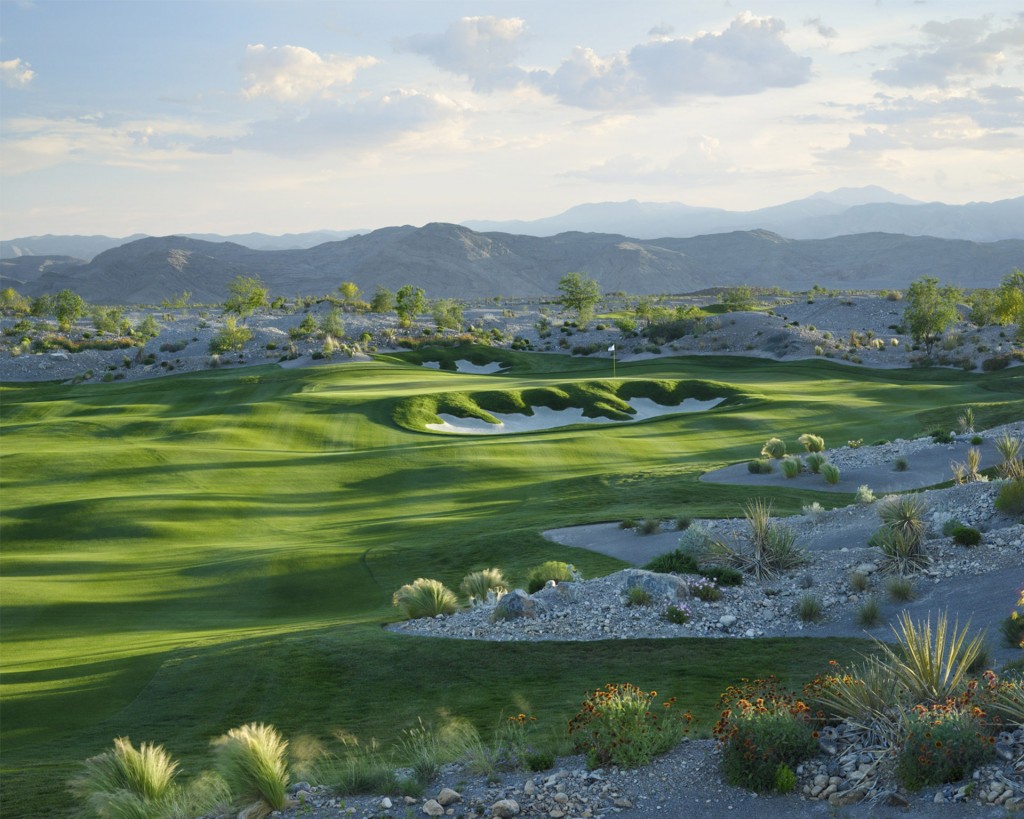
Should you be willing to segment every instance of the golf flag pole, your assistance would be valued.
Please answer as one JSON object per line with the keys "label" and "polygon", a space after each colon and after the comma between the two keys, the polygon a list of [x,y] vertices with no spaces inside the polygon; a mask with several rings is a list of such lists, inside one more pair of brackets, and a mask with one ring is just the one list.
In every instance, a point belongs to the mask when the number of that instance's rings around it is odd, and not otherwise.
{"label": "golf flag pole", "polygon": [[615,378],[616,368],[616,349],[613,343],[607,350],[612,353],[613,375],[613,379]]}

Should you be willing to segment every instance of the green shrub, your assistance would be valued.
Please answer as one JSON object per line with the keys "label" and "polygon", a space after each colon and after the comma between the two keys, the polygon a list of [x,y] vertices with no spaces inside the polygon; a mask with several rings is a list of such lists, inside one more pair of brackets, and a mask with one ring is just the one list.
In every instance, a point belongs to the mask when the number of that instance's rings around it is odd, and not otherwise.
{"label": "green shrub", "polygon": [[955,528],[952,535],[954,542],[961,546],[972,547],[977,545],[981,542],[982,536],[978,530],[969,526],[960,525]]}
{"label": "green shrub", "polygon": [[858,624],[865,628],[870,628],[878,625],[881,621],[881,610],[880,605],[877,599],[874,595],[870,595],[859,605],[857,613],[857,620]]}
{"label": "green shrub", "polygon": [[945,705],[913,710],[908,718],[906,740],[898,755],[896,771],[898,779],[908,790],[916,791],[927,785],[937,785],[961,780],[992,757],[994,753],[979,723],[967,709]]}
{"label": "green shrub", "polygon": [[775,773],[775,791],[781,794],[786,794],[790,793],[795,789],[797,782],[796,775],[790,766],[784,763],[780,763]]}
{"label": "green shrub", "polygon": [[230,316],[224,319],[224,326],[221,331],[214,335],[209,342],[209,353],[218,354],[234,351],[239,351],[243,349],[245,344],[252,338],[252,332],[244,326],[238,327],[236,318]]}
{"label": "green shrub", "polygon": [[781,439],[774,437],[767,440],[763,446],[760,454],[764,457],[778,460],[784,457],[786,453],[786,445]]}
{"label": "green shrub", "polygon": [[627,591],[626,595],[627,599],[626,605],[632,607],[645,607],[650,605],[652,601],[650,593],[647,590],[640,587],[630,587]]}
{"label": "green shrub", "polygon": [[226,782],[235,800],[240,804],[263,803],[271,810],[283,810],[287,800],[286,794],[289,781],[286,760],[287,744],[273,726],[257,723],[251,723],[241,727],[232,729],[213,742],[217,770]]}
{"label": "green shrub", "polygon": [[1024,616],[1014,611],[1011,615],[1004,619],[1000,624],[1000,630],[1005,642],[1009,647],[1024,649]]}
{"label": "green shrub", "polygon": [[995,501],[995,508],[1003,514],[1017,516],[1024,515],[1024,478],[1018,478],[1003,484],[1000,488]]}
{"label": "green shrub", "polygon": [[902,472],[907,471],[909,467],[909,463],[907,457],[899,456],[894,461],[893,467],[895,471]]}
{"label": "green shrub", "polygon": [[631,518],[627,518],[622,520],[619,524],[619,528],[625,530],[632,529],[636,528],[637,524],[636,520]]}
{"label": "green shrub", "polygon": [[713,540],[708,530],[698,524],[693,524],[684,532],[679,541],[679,549],[691,555],[699,562],[702,556],[707,553],[712,546]]}
{"label": "green shrub", "polygon": [[395,772],[394,761],[382,751],[375,740],[364,747],[357,740],[345,738],[345,752],[340,756],[325,756],[316,764],[313,777],[317,782],[329,785],[341,795],[395,793],[398,784]]}
{"label": "green shrub", "polygon": [[866,483],[858,487],[856,494],[856,499],[858,503],[866,505],[874,503],[876,499],[874,493]]}
{"label": "green shrub", "polygon": [[401,610],[408,619],[414,619],[452,614],[457,610],[458,604],[456,595],[439,581],[425,578],[418,578],[413,583],[404,585],[393,594],[393,605]]}
{"label": "green shrub", "polygon": [[548,581],[563,582],[572,582],[575,578],[573,569],[569,564],[558,561],[548,561],[533,568],[528,572],[527,581],[527,591],[531,594],[543,588]]}
{"label": "green shrub", "polygon": [[891,599],[896,602],[906,602],[915,599],[916,595],[914,589],[913,581],[907,577],[901,576],[894,576],[887,581],[886,586],[886,590]]}
{"label": "green shrub", "polygon": [[744,576],[742,572],[730,566],[719,566],[713,565],[700,568],[700,574],[704,577],[715,581],[719,586],[728,587],[742,586],[744,580]]}
{"label": "green shrub", "polygon": [[773,467],[771,461],[767,459],[755,459],[748,462],[747,467],[749,472],[753,474],[768,474],[773,471]]}
{"label": "green shrub", "polygon": [[568,730],[576,751],[583,753],[590,768],[613,764],[623,768],[633,768],[648,764],[654,757],[676,746],[688,732],[692,717],[688,712],[683,714],[673,710],[675,699],[671,698],[656,706],[657,692],[645,692],[631,683],[619,684],[607,684],[604,688],[588,693],[579,712],[569,722]]}
{"label": "green shrub", "polygon": [[178,767],[163,747],[143,743],[137,750],[126,736],[114,739],[114,749],[86,760],[82,772],[69,782],[72,792],[94,816],[118,819],[139,819],[159,815],[162,801],[170,796]]}
{"label": "green shrub", "polygon": [[840,471],[838,467],[831,463],[827,463],[821,466],[821,472],[826,482],[830,485],[837,485],[840,479]]}
{"label": "green shrub", "polygon": [[685,531],[692,525],[692,518],[688,516],[678,516],[675,520],[675,527],[676,531]]}
{"label": "green shrub", "polygon": [[660,520],[653,518],[645,518],[640,524],[638,528],[638,533],[642,535],[652,535],[661,532],[661,524]]}
{"label": "green shrub", "polygon": [[689,622],[692,618],[692,614],[689,608],[684,604],[672,604],[667,606],[663,613],[664,619],[671,623],[678,625],[683,625]]}
{"label": "green shrub", "polygon": [[940,444],[950,444],[954,442],[955,436],[952,432],[939,429],[932,431],[931,436],[934,442]]}
{"label": "green shrub", "polygon": [[805,449],[808,453],[819,453],[824,451],[825,447],[825,440],[820,436],[806,433],[798,436],[798,441]]}
{"label": "green shrub", "polygon": [[460,585],[460,590],[471,602],[487,600],[488,593],[492,591],[499,596],[509,591],[509,585],[500,568],[489,568],[470,573],[465,576]]}
{"label": "green shrub", "polygon": [[671,552],[657,556],[642,567],[647,570],[660,573],[689,574],[698,574],[698,564],[692,555],[677,548]]}
{"label": "green shrub", "polygon": [[814,452],[806,456],[805,462],[808,470],[813,474],[818,474],[821,472],[822,468],[827,462],[826,455],[825,457],[822,453]]}
{"label": "green shrub", "polygon": [[786,457],[781,462],[781,470],[785,478],[790,479],[797,477],[802,472],[802,463],[798,458],[790,457]]}
{"label": "green shrub", "polygon": [[824,615],[822,601],[817,595],[809,594],[804,594],[795,605],[795,612],[801,621],[810,623],[820,621]]}
{"label": "green shrub", "polygon": [[722,771],[727,784],[766,793],[776,787],[776,774],[781,764],[793,768],[816,753],[817,746],[811,725],[807,718],[807,707],[792,696],[777,691],[773,680],[756,680],[740,688],[732,687],[721,696],[724,710],[713,731],[722,748]]}
{"label": "green shrub", "polygon": [[689,588],[691,594],[698,599],[705,602],[713,602],[721,599],[722,595],[721,589],[715,581],[709,578],[701,577],[690,583]]}

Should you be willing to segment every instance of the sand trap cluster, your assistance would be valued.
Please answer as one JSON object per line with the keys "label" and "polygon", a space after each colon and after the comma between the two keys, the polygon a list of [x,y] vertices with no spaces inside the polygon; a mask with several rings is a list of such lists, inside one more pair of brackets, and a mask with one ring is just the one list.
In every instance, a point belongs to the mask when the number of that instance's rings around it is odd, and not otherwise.
{"label": "sand trap cluster", "polygon": [[710,409],[723,401],[721,397],[705,401],[694,399],[686,399],[679,405],[661,405],[650,399],[637,397],[630,402],[635,413],[629,421],[621,421],[605,417],[585,417],[581,408],[558,410],[545,407],[534,407],[532,415],[516,413],[492,413],[499,423],[494,424],[479,418],[462,418],[447,414],[438,414],[443,422],[425,425],[428,430],[467,435],[507,434],[552,429],[582,423],[628,423],[671,414],[699,412]]}
{"label": "sand trap cluster", "polygon": [[[463,373],[482,374],[495,374],[506,367],[500,362],[490,362],[484,365],[477,365],[466,359],[460,359],[455,362],[457,372]],[[440,362],[432,361],[426,361],[422,363],[423,367],[437,370],[441,369]]]}

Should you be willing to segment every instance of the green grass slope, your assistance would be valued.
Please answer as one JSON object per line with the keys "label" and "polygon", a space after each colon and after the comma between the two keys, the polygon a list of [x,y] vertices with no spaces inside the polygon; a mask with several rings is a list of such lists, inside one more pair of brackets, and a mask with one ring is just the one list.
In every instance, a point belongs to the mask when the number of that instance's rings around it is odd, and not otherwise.
{"label": "green grass slope", "polygon": [[[2,814],[63,816],[71,806],[62,785],[80,760],[106,749],[114,735],[164,743],[192,772],[208,763],[208,739],[244,721],[269,719],[290,735],[328,739],[336,728],[387,739],[441,707],[490,729],[502,709],[528,709],[556,726],[571,715],[588,687],[625,679],[673,693],[708,721],[721,688],[740,677],[775,672],[799,682],[854,644],[784,640],[502,645],[411,638],[382,632],[379,623],[396,617],[389,600],[394,589],[418,576],[437,577],[454,588],[467,571],[496,564],[518,582],[530,566],[550,557],[572,561],[589,577],[619,568],[615,560],[545,542],[537,533],[551,527],[639,516],[736,515],[748,490],[697,483],[701,471],[755,455],[769,435],[822,434],[829,443],[911,436],[953,419],[972,404],[982,425],[1024,415],[1024,380],[1013,370],[974,376],[946,370],[870,371],[821,362],[777,363],[738,358],[663,359],[621,365],[613,384],[605,362],[503,352],[512,369],[497,377],[425,369],[395,356],[364,364],[287,371],[273,366],[102,386],[5,385],[0,394],[2,649]],[[619,396],[662,394],[668,384],[719,381],[740,399],[706,412],[625,424],[489,437],[437,435],[398,425],[402,407],[423,403],[416,422],[447,394],[586,392],[595,384]],[[780,489],[769,493],[784,512],[814,499],[833,506],[836,496]]]}

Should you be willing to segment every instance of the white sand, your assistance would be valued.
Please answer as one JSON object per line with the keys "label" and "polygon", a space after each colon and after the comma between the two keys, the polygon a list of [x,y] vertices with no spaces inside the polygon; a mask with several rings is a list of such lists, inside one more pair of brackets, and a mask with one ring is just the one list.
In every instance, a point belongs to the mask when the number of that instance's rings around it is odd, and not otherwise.
{"label": "white sand", "polygon": [[[499,362],[491,362],[485,365],[478,365],[474,364],[468,360],[460,359],[455,362],[456,366],[456,371],[461,373],[484,374],[492,374],[503,369],[503,365]],[[440,363],[435,361],[426,361],[421,363],[423,367],[438,370],[440,369]]]}
{"label": "white sand", "polygon": [[[544,407],[535,407],[533,416],[516,413],[492,413],[499,423],[493,424],[477,418],[462,418],[440,413],[442,423],[425,425],[428,430],[469,435],[506,434],[552,429],[582,423],[624,423],[603,417],[590,418],[584,417],[582,409],[572,408],[560,411]],[[648,398],[635,398],[631,404],[636,412],[629,421],[637,421],[670,414],[698,412],[712,408],[725,399],[718,398],[707,401],[686,398],[680,405],[661,405]]]}

